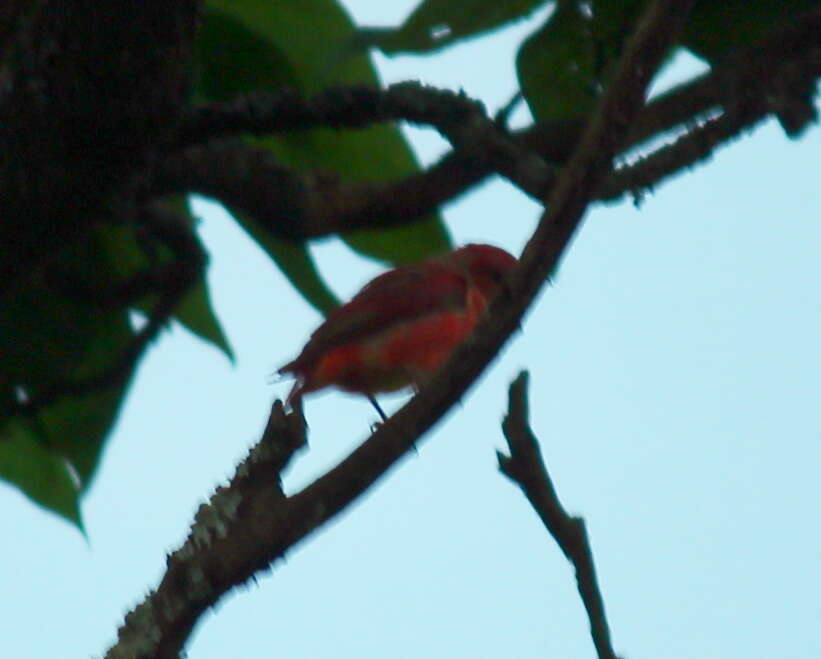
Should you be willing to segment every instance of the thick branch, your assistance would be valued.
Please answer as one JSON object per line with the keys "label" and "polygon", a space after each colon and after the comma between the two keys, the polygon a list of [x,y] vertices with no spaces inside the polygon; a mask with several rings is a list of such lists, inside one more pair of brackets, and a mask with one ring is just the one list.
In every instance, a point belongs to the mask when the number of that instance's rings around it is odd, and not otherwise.
{"label": "thick branch", "polygon": [[126,616],[118,635],[118,642],[106,654],[107,659],[176,659],[198,617],[226,591],[256,571],[264,569],[271,561],[284,555],[284,548],[278,553],[258,556],[248,565],[249,555],[269,541],[271,523],[277,523],[277,512],[286,500],[281,487],[280,475],[296,452],[305,445],[304,419],[299,411],[286,415],[281,402],[275,401],[262,438],[238,467],[229,485],[218,489],[207,504],[200,505],[185,544],[167,558],[166,573],[159,587]]}
{"label": "thick branch", "polygon": [[[187,190],[216,198],[234,209],[251,215],[274,236],[294,240],[304,240],[349,231],[400,226],[418,220],[453,201],[494,172],[492,161],[460,150],[452,151],[427,170],[395,182],[380,183],[343,181],[337,176],[297,172],[279,164],[269,151],[239,141],[219,140],[186,148],[163,159],[153,171],[148,195],[162,195]],[[286,93],[283,97],[260,94],[225,105],[215,104],[202,109],[205,119],[201,122],[193,118],[189,136],[226,132],[241,128],[254,132],[310,124],[322,117],[336,126],[352,115],[348,127],[375,120],[369,109],[379,106],[380,91],[369,88],[357,87],[333,90],[306,102]],[[677,125],[686,116],[710,106],[708,98],[715,100],[715,88],[705,76],[685,85],[647,105],[631,133],[631,146]],[[524,149],[540,154],[547,162],[562,163],[568,158],[585,124],[578,119],[537,125],[510,135],[514,160]],[[407,105],[418,106],[426,99],[415,100],[417,89],[434,100],[435,110],[426,109],[426,115],[447,114],[447,104],[454,100],[472,105],[462,97],[426,88],[405,86],[401,88],[404,105],[395,96],[390,105],[393,117],[408,115]],[[539,171],[528,176],[530,195],[540,199],[555,181],[555,170],[538,163]],[[482,141],[462,135],[459,143],[469,144],[473,152],[481,149]],[[606,198],[612,198],[626,191],[622,183],[609,186]],[[281,98],[288,109],[283,119],[275,115]],[[347,101],[353,105],[341,105],[331,117],[333,101]],[[508,139],[497,132],[493,135],[501,141]],[[682,106],[689,108],[686,115],[679,111]],[[271,111],[270,117],[257,104]],[[301,107],[295,118],[287,118]],[[422,120],[418,108],[416,118]]]}
{"label": "thick branch", "polygon": [[297,172],[280,165],[269,151],[237,141],[220,141],[189,148],[165,159],[155,170],[150,193],[156,196],[185,190],[218,199],[230,208],[250,215],[275,237],[293,240],[303,240],[367,228],[388,228],[418,221],[465,192],[488,173],[489,168],[461,157],[458,163],[449,161],[396,182],[385,183],[347,182],[334,175]]}
{"label": "thick branch", "polygon": [[329,89],[308,100],[288,91],[275,94],[256,93],[247,95],[229,104],[212,104],[193,112],[183,127],[182,143],[202,141],[210,135],[221,135],[240,132],[264,134],[322,126],[334,128],[359,128],[378,122],[401,120],[435,127],[464,158],[484,165],[486,170],[498,172],[529,194],[540,199],[547,192],[545,185],[553,181],[553,172],[538,156],[529,154],[514,140],[509,139],[497,122],[491,120],[480,103],[463,95],[414,83],[405,82],[392,85],[383,91],[366,85]]}
{"label": "thick branch", "polygon": [[[386,228],[416,221],[459,196],[498,170],[529,194],[540,199],[555,181],[555,168],[535,158],[522,158],[522,150],[532,151],[553,164],[566,162],[585,125],[581,121],[540,124],[507,136],[490,123],[478,104],[461,96],[412,85],[400,85],[382,92],[362,86],[329,90],[307,100],[288,92],[273,94],[256,93],[228,103],[216,103],[192,110],[183,125],[182,143],[242,132],[263,134],[317,126],[355,128],[375,122],[401,119],[436,125],[457,148],[426,171],[392,183],[355,183],[334,177],[298,173],[281,166],[261,150],[235,142],[197,146],[171,156],[158,170],[155,194],[189,189],[210,195],[254,216],[275,236],[301,240],[365,228]],[[802,20],[729,59],[710,72],[658,96],[642,110],[623,146],[628,149],[679,126],[693,124],[710,111],[721,116],[690,131],[672,147],[664,147],[639,165],[623,169],[595,195],[610,201],[626,192],[641,193],[668,176],[710,156],[714,149],[773,112],[795,133],[814,117],[810,99],[821,70],[821,9],[808,12]],[[528,163],[520,172],[514,168],[521,162]]]}
{"label": "thick branch", "polygon": [[497,456],[500,470],[515,483],[519,485],[536,512],[567,558],[574,566],[578,589],[589,619],[591,634],[599,659],[617,659],[610,640],[610,633],[585,524],[582,518],[570,516],[562,506],[543,460],[538,441],[530,428],[527,395],[527,373],[523,371],[509,387],[509,411],[503,421],[502,427],[510,450],[509,457],[497,451]]}
{"label": "thick branch", "polygon": [[[219,518],[217,529],[224,529],[225,535],[215,541],[230,550],[231,561],[228,567],[217,560],[192,573],[167,573],[158,590],[134,622],[127,624],[129,635],[151,642],[152,652],[124,654],[119,646],[110,652],[109,657],[170,657],[180,650],[193,623],[203,610],[231,587],[242,582],[343,510],[346,506],[384,476],[429,428],[461,397],[516,328],[524,312],[565,249],[599,183],[609,169],[614,155],[625,139],[629,126],[641,107],[646,86],[684,20],[691,3],[678,0],[654,0],[628,44],[613,83],[571,161],[561,175],[550,200],[549,207],[504,292],[496,298],[471,339],[457,349],[444,368],[416,396],[341,463],[301,491],[285,499],[255,506],[254,523],[233,529]],[[195,590],[196,607],[164,606],[164,593],[174,588],[175,577],[181,587]],[[215,554],[208,551],[208,560],[213,561]],[[162,615],[162,626],[153,624]],[[151,603],[160,602],[159,610]]]}

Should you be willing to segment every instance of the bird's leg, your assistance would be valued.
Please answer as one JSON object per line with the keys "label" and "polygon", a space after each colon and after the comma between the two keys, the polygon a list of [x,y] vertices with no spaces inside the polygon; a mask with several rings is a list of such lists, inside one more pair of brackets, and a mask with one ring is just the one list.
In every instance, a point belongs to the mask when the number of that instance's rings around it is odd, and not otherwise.
{"label": "bird's leg", "polygon": [[387,417],[381,407],[378,403],[374,396],[368,394],[367,398],[380,416],[383,422],[387,421]]}
{"label": "bird's leg", "polygon": [[507,131],[508,129],[508,121],[511,115],[523,98],[521,91],[518,91],[496,114],[494,118],[494,122],[498,128]]}

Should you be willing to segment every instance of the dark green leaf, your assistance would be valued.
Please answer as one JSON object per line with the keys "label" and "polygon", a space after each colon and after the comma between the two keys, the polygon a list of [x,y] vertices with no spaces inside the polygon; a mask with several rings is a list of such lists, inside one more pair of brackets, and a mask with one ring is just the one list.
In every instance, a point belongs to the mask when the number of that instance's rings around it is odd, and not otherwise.
{"label": "dark green leaf", "polygon": [[[72,491],[72,499],[87,488],[93,478],[106,439],[115,420],[126,391],[130,377],[129,366],[124,357],[134,338],[125,310],[95,314],[94,334],[87,337],[88,344],[78,345],[78,352],[71,361],[71,371],[66,373],[65,362],[56,364],[52,377],[37,382],[32,379],[33,375],[22,369],[4,384],[12,389],[4,397],[35,396],[56,386],[58,392],[53,401],[43,406],[34,416],[14,419],[6,418],[3,433],[24,433],[26,437],[36,440],[38,449],[37,456],[47,452],[62,469],[72,467],[77,480]],[[10,471],[11,476],[1,475],[28,493],[43,491],[44,485],[40,476],[32,476],[31,470]],[[81,383],[104,373],[111,373],[112,377],[83,393],[64,393],[67,383]],[[48,494],[31,496],[47,507],[54,507],[53,502],[37,499]],[[60,499],[58,513],[65,514],[67,503]],[[47,344],[30,348],[42,351],[49,349]],[[123,370],[115,375],[112,369],[119,365]],[[27,458],[20,464],[25,465],[33,464]]]}
{"label": "dark green leaf", "polygon": [[592,8],[591,28],[599,80],[603,81],[608,80],[613,67],[621,56],[623,46],[626,39],[634,29],[637,18],[646,4],[646,0],[594,0]]}
{"label": "dark green leaf", "polygon": [[34,429],[40,437],[43,443],[55,456],[62,456],[74,468],[79,479],[79,489],[81,493],[88,489],[95,475],[103,449],[109,433],[114,424],[128,388],[127,383],[120,386],[77,397],[65,397],[43,410]]}
{"label": "dark green leaf", "polygon": [[386,53],[409,52],[427,52],[437,50],[460,40],[499,28],[512,21],[525,17],[540,6],[547,4],[548,0],[511,0],[505,3],[494,0],[424,0],[397,29],[362,29],[356,34],[355,43],[363,47],[377,47]]}
{"label": "dark green leaf", "polygon": [[[145,253],[138,243],[133,226],[109,223],[98,226],[89,238],[93,244],[92,253],[86,256],[91,259],[92,268],[86,276],[101,276],[105,272],[105,279],[107,283],[125,280],[136,273],[149,267],[150,262]],[[74,259],[74,265],[78,265],[82,259]]]}
{"label": "dark green leaf", "polygon": [[592,35],[591,17],[576,2],[562,2],[540,29],[525,40],[518,53],[516,63],[519,82],[524,96],[534,117],[542,121],[585,117],[591,110],[600,92],[597,61]]}
{"label": "dark green leaf", "polygon": [[225,334],[213,309],[207,287],[203,277],[193,285],[186,295],[181,300],[174,313],[175,318],[190,331],[218,348],[233,362],[234,354]]}
{"label": "dark green leaf", "polygon": [[[174,315],[177,320],[190,331],[202,339],[210,343],[219,349],[233,362],[234,353],[212,306],[204,270],[202,276],[190,289],[182,299],[175,310]],[[196,224],[187,199],[180,196],[170,201],[175,212],[184,217],[188,218],[192,227]]]}
{"label": "dark green leaf", "polygon": [[[75,469],[80,481],[80,492],[85,491],[93,479],[105,442],[114,423],[128,388],[130,374],[127,370],[121,378],[112,377],[111,381],[82,394],[61,396],[53,403],[44,408],[32,422],[32,427],[37,433],[42,444],[58,455],[66,459]],[[104,373],[110,373],[113,367],[124,364],[124,357],[135,336],[125,311],[107,315],[100,320],[106,327],[74,372],[74,380],[80,382]]]}
{"label": "dark green leaf", "polygon": [[195,75],[195,86],[200,96],[213,100],[227,100],[242,92],[254,89],[276,89],[284,86],[295,87],[297,83],[287,57],[276,45],[227,12],[212,6],[205,6],[202,26],[198,34],[194,63]]}
{"label": "dark green leaf", "polygon": [[[110,281],[124,281],[139,272],[150,268],[152,264],[138,244],[134,233],[129,227],[114,225],[104,225],[96,233],[98,258],[106,263],[96,267],[104,267],[111,275],[106,278]],[[183,298],[174,312],[174,317],[191,332],[221,350],[230,360],[234,359],[232,350],[212,307],[204,277],[195,283]],[[182,196],[169,202],[174,212],[189,219],[193,227],[194,222],[187,201]],[[132,306],[147,314],[157,299],[157,295],[151,295],[141,300],[133,301]],[[169,249],[163,245],[157,245],[154,250],[166,261],[175,258]]]}
{"label": "dark green leaf", "polygon": [[[308,95],[317,92],[327,85],[338,82],[365,82],[360,78],[366,66],[363,58],[338,58],[340,45],[350,38],[352,27],[350,19],[340,5],[332,0],[305,0],[301,2],[271,2],[267,0],[208,0],[206,20],[214,13],[230,19],[233,24],[243,27],[247,34],[256,36],[265,46],[267,52],[276,52],[281,79],[286,73],[290,83]],[[213,70],[220,77],[215,83],[220,94],[226,84],[234,84],[227,78],[233,78],[227,44],[218,39],[204,45],[211,51],[206,56],[214,63]],[[246,65],[251,66],[254,62],[248,61]]]}
{"label": "dark green leaf", "polygon": [[803,13],[819,5],[815,0],[700,0],[694,7],[683,37],[683,45],[709,62],[716,63],[735,48],[749,46],[762,38],[769,32],[783,27],[798,18]]}
{"label": "dark green leaf", "polygon": [[[70,376],[106,328],[100,324],[100,317],[91,310],[88,303],[56,291],[39,278],[33,278],[29,286],[21,290],[0,308],[0,372],[3,380],[30,391],[35,391],[54,381]],[[71,287],[73,283],[66,280],[66,287]]]}
{"label": "dark green leaf", "polygon": [[[119,305],[109,299],[113,286],[134,269],[144,269],[144,256],[135,242],[121,239],[131,232],[125,227],[108,225],[88,233],[86,240],[66,249],[59,259],[38,274],[32,274],[27,286],[22,288],[0,308],[0,398],[4,403],[0,420],[2,437],[27,446],[16,461],[7,455],[0,474],[37,501],[78,523],[77,496],[91,483],[104,444],[125,393],[134,363],[125,357],[134,342],[125,301]],[[36,411],[19,412],[19,402],[38,401]],[[77,392],[77,385],[97,379],[96,385]],[[76,479],[67,495],[65,473]]]}
{"label": "dark green leaf", "polygon": [[65,460],[42,444],[21,422],[11,421],[0,428],[0,477],[20,489],[29,499],[73,523],[83,532],[83,528],[79,506],[79,490]]}
{"label": "dark green leaf", "polygon": [[450,239],[443,226],[438,223],[431,223],[426,230],[418,224],[401,226],[387,231],[357,231],[346,234],[343,238],[347,244],[360,253],[378,258],[395,265],[418,262],[435,254],[450,250]]}
{"label": "dark green leaf", "polygon": [[524,41],[517,56],[517,72],[522,91],[534,116],[543,121],[582,119],[588,115],[612,76],[621,55],[625,41],[632,31],[646,0],[594,0],[587,2],[576,0],[561,0],[555,11],[538,31]]}

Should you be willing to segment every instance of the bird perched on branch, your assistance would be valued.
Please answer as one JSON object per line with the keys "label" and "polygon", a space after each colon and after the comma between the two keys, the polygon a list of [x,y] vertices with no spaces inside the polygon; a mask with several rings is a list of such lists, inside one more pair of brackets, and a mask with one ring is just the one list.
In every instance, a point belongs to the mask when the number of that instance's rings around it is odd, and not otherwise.
{"label": "bird perched on branch", "polygon": [[368,396],[381,416],[385,416],[372,396],[377,393],[394,391],[410,386],[418,387],[444,363],[452,350],[471,332],[504,277],[518,261],[501,248],[480,244],[470,244],[419,264],[403,266],[383,273],[368,283],[347,303],[334,310],[311,336],[299,356],[279,369],[279,373],[295,375],[296,382],[288,397],[288,403],[293,406],[304,394],[332,386]]}

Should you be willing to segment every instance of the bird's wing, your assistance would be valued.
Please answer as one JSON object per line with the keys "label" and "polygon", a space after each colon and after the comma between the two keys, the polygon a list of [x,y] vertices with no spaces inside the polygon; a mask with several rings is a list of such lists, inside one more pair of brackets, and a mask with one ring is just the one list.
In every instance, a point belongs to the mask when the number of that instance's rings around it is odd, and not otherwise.
{"label": "bird's wing", "polygon": [[351,341],[363,340],[376,335],[400,323],[444,310],[465,307],[467,280],[452,269],[433,263],[422,266],[405,266],[382,274],[363,287],[350,301],[333,311],[322,325],[314,332],[301,353],[296,359],[282,367],[281,372],[297,371],[309,365],[329,349]]}

